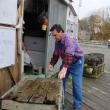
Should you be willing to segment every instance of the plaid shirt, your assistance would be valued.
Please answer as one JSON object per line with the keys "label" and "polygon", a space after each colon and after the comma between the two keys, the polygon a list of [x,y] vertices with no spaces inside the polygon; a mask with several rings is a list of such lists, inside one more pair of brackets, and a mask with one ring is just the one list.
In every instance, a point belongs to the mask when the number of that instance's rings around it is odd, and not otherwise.
{"label": "plaid shirt", "polygon": [[75,62],[83,56],[83,52],[80,48],[78,44],[74,39],[69,37],[69,36],[65,34],[62,40],[60,41],[55,42],[55,49],[53,54],[53,58],[52,56],[50,64],[54,66],[57,62],[59,58],[60,56],[62,60],[62,65],[63,67],[67,67],[68,68],[71,64]]}

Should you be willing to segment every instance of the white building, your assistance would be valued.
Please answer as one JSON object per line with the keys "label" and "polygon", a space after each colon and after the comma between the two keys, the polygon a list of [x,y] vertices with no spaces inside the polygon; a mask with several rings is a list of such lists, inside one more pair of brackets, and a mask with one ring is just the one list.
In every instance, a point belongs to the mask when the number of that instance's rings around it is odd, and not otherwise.
{"label": "white building", "polygon": [[67,12],[67,21],[66,25],[67,23],[66,28],[66,32],[71,35],[71,31],[73,31],[73,36],[76,40],[78,37],[78,15],[77,11],[76,11],[74,6],[72,4],[74,4],[74,2],[72,3],[72,0],[65,0],[69,2],[67,3],[70,3],[70,5],[68,5]]}

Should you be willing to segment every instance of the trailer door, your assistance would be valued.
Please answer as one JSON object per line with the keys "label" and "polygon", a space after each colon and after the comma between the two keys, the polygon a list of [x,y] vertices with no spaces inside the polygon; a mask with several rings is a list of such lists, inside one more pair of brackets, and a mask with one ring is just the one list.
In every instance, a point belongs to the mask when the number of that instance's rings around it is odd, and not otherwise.
{"label": "trailer door", "polygon": [[[48,33],[49,31],[49,30],[53,24],[57,24],[57,23],[62,25],[62,26],[64,29],[65,31],[66,27],[66,21],[67,9],[67,5],[62,2],[59,0],[50,0],[49,3],[49,24]],[[47,42],[47,47],[46,62],[46,67],[48,65],[50,60],[52,56],[52,54],[54,50],[54,41],[52,37],[48,35]],[[55,71],[57,71],[59,67],[59,63],[61,62],[59,62],[56,67]]]}

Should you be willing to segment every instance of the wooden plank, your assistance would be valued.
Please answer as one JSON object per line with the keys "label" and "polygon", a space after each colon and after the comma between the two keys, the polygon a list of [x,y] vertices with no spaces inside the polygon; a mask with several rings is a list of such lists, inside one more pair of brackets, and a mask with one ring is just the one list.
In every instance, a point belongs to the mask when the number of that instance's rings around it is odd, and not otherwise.
{"label": "wooden plank", "polygon": [[107,102],[107,103],[102,100],[98,97],[97,98],[98,93],[96,94],[97,93],[94,94],[88,93],[86,90],[85,94],[83,91],[84,101],[87,105],[88,103],[88,105],[96,110],[101,109],[99,110],[103,109],[101,110],[106,110],[107,109],[107,105],[106,104],[110,102]]}
{"label": "wooden plank", "polygon": [[[107,110],[105,109],[100,105],[90,99],[84,95],[84,97],[83,104],[87,106],[86,107],[90,108],[88,109],[99,110]],[[71,91],[70,87],[68,92],[71,94],[72,94],[72,89]],[[69,100],[73,100],[70,98],[69,96]],[[85,108],[83,109],[85,110]],[[90,98],[90,95],[89,96]]]}
{"label": "wooden plank", "polygon": [[25,103],[21,103],[9,100],[3,100],[2,103],[2,109],[9,110],[57,110],[57,108],[55,105],[51,105],[37,104],[33,104]]}
{"label": "wooden plank", "polygon": [[10,73],[12,76],[15,83],[15,84],[20,80],[21,66],[21,54],[19,52],[19,43],[20,41],[19,40],[22,33],[21,32],[17,30],[16,33],[16,49],[15,56],[16,54],[15,61],[15,65],[10,67],[9,66]]}
{"label": "wooden plank", "polygon": [[85,97],[84,98],[84,102],[83,103],[88,106],[90,107],[88,108],[91,108],[93,110],[107,110],[105,109],[104,109],[99,105],[96,103]]}
{"label": "wooden plank", "polygon": [[[83,84],[83,97],[84,95],[83,105],[82,109],[85,110],[109,110],[110,106],[109,102],[110,104],[110,79],[109,81],[110,77],[110,76],[109,72],[108,74],[104,73],[102,76],[97,79],[85,78],[84,77]],[[70,102],[71,104],[68,106],[72,106],[72,93],[71,87],[73,86],[69,85],[69,87],[68,85],[69,89],[67,88],[69,95],[67,95],[67,99],[69,103]]]}
{"label": "wooden plank", "polygon": [[33,81],[34,81],[34,79],[28,78],[22,80],[18,83],[6,93],[0,98],[5,99],[10,99],[8,98],[12,99],[12,98],[17,96],[18,98],[19,96],[19,94],[23,92],[25,90],[30,86],[31,86]]}
{"label": "wooden plank", "polygon": [[7,69],[0,69],[0,96],[1,96],[12,87],[12,80],[11,80],[9,75]]}
{"label": "wooden plank", "polygon": [[[38,102],[39,98],[40,99],[42,100],[42,104],[44,100],[43,99],[47,98],[48,101],[49,99],[49,103],[53,103],[53,101],[57,100],[55,99],[57,95],[60,95],[57,93],[60,93],[60,91],[55,91],[60,89],[57,87],[59,87],[56,81],[53,81],[49,79],[46,80],[46,79],[39,78],[38,80],[38,78],[34,81],[36,82],[31,83],[33,84],[21,93],[24,93],[19,97],[22,97],[16,100],[19,101],[17,100],[22,101],[27,101],[23,99],[25,99],[24,96],[29,97],[28,99],[27,97],[28,101],[28,102],[32,102],[35,101],[33,102]],[[36,101],[35,100],[36,98]]]}
{"label": "wooden plank", "polygon": [[72,110],[73,109],[72,104],[72,102],[71,104],[68,100],[66,103],[66,106],[67,110]]}
{"label": "wooden plank", "polygon": [[110,81],[109,80],[110,74],[107,76],[106,72],[104,75],[99,78],[95,80],[96,79],[84,78],[84,85],[85,89],[83,90],[84,96],[85,97],[90,100],[94,102],[98,105],[102,106],[102,109],[105,110],[110,108],[109,104],[110,100],[110,94],[109,96],[110,92],[110,84],[109,86]]}
{"label": "wooden plank", "polygon": [[25,79],[21,81],[20,82],[17,86],[16,85],[13,91],[14,93],[21,92],[24,90],[31,84],[33,80],[29,79],[31,80],[27,80]]}
{"label": "wooden plank", "polygon": [[[22,88],[24,88],[24,84],[27,84],[27,85],[30,84],[30,82],[32,82],[32,81],[30,81],[31,79],[29,78],[28,81],[27,81],[27,79],[22,80],[14,86],[7,92],[3,96],[1,96],[1,99],[7,99],[8,98],[9,99],[10,98],[10,94],[19,92]],[[29,82],[27,83],[27,82]],[[21,88],[21,89],[20,88]],[[9,98],[8,97],[9,97]]]}
{"label": "wooden plank", "polygon": [[[100,98],[99,94],[97,93],[98,94],[94,93],[92,95],[92,90],[91,93],[89,93],[87,92],[88,88],[88,86],[86,86],[86,90],[85,93],[83,89],[84,102],[82,102],[90,108],[94,108],[96,110],[102,109],[105,110],[108,108],[110,107],[108,106],[107,108],[106,104],[108,103],[108,105],[110,101],[107,101],[107,99],[104,103],[104,100]],[[68,90],[68,91],[71,95],[72,93],[72,91],[70,87]],[[69,100],[72,100],[72,98],[69,98]],[[103,96],[103,98],[104,98],[104,97]],[[106,98],[105,97],[105,99],[106,99]]]}
{"label": "wooden plank", "polygon": [[15,65],[10,67],[9,68],[11,73],[13,77],[14,82],[16,83],[20,80],[21,66],[21,57],[22,43],[22,29],[23,19],[24,5],[24,0],[19,0],[19,4],[17,8],[17,21],[18,21],[15,27],[18,28],[16,32],[16,51],[15,55],[16,53],[16,58]]}
{"label": "wooden plank", "polygon": [[[67,110],[73,110],[72,103],[73,102],[69,102],[67,99],[66,106]],[[94,109],[90,107],[84,103],[83,102],[82,109],[80,110],[92,110]]]}
{"label": "wooden plank", "polygon": [[[11,89],[10,93],[6,94],[3,96],[2,95],[2,99],[6,99],[15,100],[20,102],[24,102],[43,103],[55,104],[57,99],[59,99],[59,97],[62,97],[61,94],[60,90],[61,92],[60,86],[58,80],[52,79],[46,78],[48,79],[42,78],[35,78],[37,79],[29,80],[29,78],[26,82],[26,78],[24,81],[20,81],[20,83],[19,83],[14,87],[12,88],[14,89]],[[47,102],[44,102],[45,101]]]}
{"label": "wooden plank", "polygon": [[[1,75],[0,79],[1,77],[0,82],[0,95],[2,95],[6,92],[11,88],[13,84],[12,85],[13,81],[12,83],[11,79],[9,75],[9,72],[7,68],[6,68],[2,70],[0,70],[0,77]],[[16,64],[13,66],[9,68],[11,73],[13,77],[15,82],[17,83],[19,81],[20,77],[21,67],[20,69],[21,61],[21,56],[22,55],[18,54],[18,48],[17,50],[18,46],[18,41],[17,43],[18,39],[17,39],[17,40],[16,43],[17,41],[16,46]],[[22,21],[24,20],[20,19],[20,17],[23,18],[24,6],[24,0],[20,0],[20,5],[18,11],[19,11],[19,15],[17,16],[19,16],[19,20],[20,20],[19,24],[22,25]],[[21,30],[19,33],[19,36],[18,34],[17,32],[18,37],[17,35],[17,38],[19,38],[20,38],[20,34],[22,34]]]}
{"label": "wooden plank", "polygon": [[[68,110],[72,110],[72,104],[73,106],[72,101],[72,96],[73,98],[71,90],[69,87],[66,93],[66,102],[65,102],[67,105]],[[82,106],[82,110],[93,110],[92,107],[88,106],[87,104],[83,102]]]}
{"label": "wooden plank", "polygon": [[88,80],[88,83],[84,82],[84,89],[95,93],[96,92],[101,92],[99,93],[110,98],[110,94],[109,96],[110,92],[109,89],[110,91],[110,85],[106,85],[106,82],[103,82],[103,81],[99,83],[100,82],[89,82]]}
{"label": "wooden plank", "polygon": [[25,86],[24,84],[25,87],[21,90],[19,91],[21,92],[17,93],[17,96],[16,101],[24,102],[28,102],[32,96],[35,91],[35,87],[36,89],[35,85],[37,85],[36,80],[34,80],[30,82],[29,85]]}
{"label": "wooden plank", "polygon": [[[105,74],[101,77],[99,79],[96,80],[93,80],[93,79],[87,79],[87,78],[84,79],[84,85],[86,87],[88,85],[89,86],[90,85],[91,87],[94,87],[100,89],[101,91],[105,91],[106,93],[108,93],[106,94],[107,96],[110,97],[109,93],[110,94],[110,85],[109,85],[110,84],[109,78],[108,79],[105,77]],[[87,82],[88,82],[88,83]],[[107,94],[108,94],[108,95]]]}
{"label": "wooden plank", "polygon": [[[96,103],[98,103],[96,104],[101,106],[103,110],[109,109],[110,108],[109,104],[110,100],[110,97],[108,97],[109,95],[110,94],[105,91],[107,90],[104,90],[104,91],[96,87],[94,86],[96,85],[93,85],[89,83],[87,84],[86,85],[86,90],[83,90],[84,97],[85,97],[90,100]],[[101,87],[101,84],[100,85]]]}
{"label": "wooden plank", "polygon": [[30,98],[29,102],[33,103],[37,103],[42,104],[44,102],[45,98],[44,96],[41,96],[37,94],[35,94]]}
{"label": "wooden plank", "polygon": [[[63,99],[60,97],[62,92],[61,92],[59,88],[60,88],[59,82],[57,82],[59,83],[55,82],[59,80],[55,80],[47,78],[48,79],[42,78],[36,78],[38,79],[34,78],[33,81],[31,78],[27,78],[23,80],[22,80],[11,89],[5,94],[1,97],[2,101],[2,109],[13,110],[26,110],[24,109],[31,110],[29,109],[34,110],[62,110],[60,109],[62,106],[62,102],[60,101]],[[36,99],[31,100],[34,102],[31,102],[30,100],[26,103],[22,103],[21,104],[22,98],[24,102],[25,101],[24,99],[28,100],[28,95],[30,98],[30,95],[35,94],[33,95],[34,97],[38,93],[39,93],[38,96],[40,93],[45,96],[46,94],[47,96],[47,100],[49,96],[53,98],[52,101],[58,94],[58,98],[60,99],[60,98],[62,99],[57,101],[59,102],[57,103],[55,102],[56,100],[52,103],[49,102],[49,104],[45,103],[47,104],[34,104],[37,102]],[[39,88],[40,86],[35,86],[39,84],[40,83],[41,83],[41,85],[42,89],[44,87],[46,89],[43,89],[44,91],[41,90],[40,92],[35,90],[41,89]],[[8,98],[9,94],[10,96],[11,94],[13,99],[13,95],[17,96],[16,98],[11,100],[12,99]],[[55,89],[59,89],[57,94],[55,93],[52,92],[57,92],[55,90]],[[50,90],[52,93],[48,96],[47,93],[49,93]],[[27,83],[27,81],[30,81],[30,83]],[[48,84],[49,84],[51,85],[47,87]],[[50,95],[53,94],[54,96],[54,97],[52,96]],[[18,98],[19,100],[21,102],[18,102]],[[42,85],[41,81],[42,82],[44,83]],[[54,83],[57,83],[55,86]],[[45,82],[49,81],[48,82],[48,83]],[[27,85],[27,86],[25,85],[26,83]],[[50,98],[49,100],[51,101]],[[51,91],[52,89],[53,91]],[[26,96],[23,96],[24,95]]]}

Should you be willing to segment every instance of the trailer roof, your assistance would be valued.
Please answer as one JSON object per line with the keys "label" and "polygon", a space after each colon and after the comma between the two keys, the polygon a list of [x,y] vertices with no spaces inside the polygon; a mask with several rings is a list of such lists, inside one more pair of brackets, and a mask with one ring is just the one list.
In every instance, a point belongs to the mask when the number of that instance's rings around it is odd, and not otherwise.
{"label": "trailer roof", "polygon": [[61,0],[68,5],[71,9],[75,16],[77,16],[77,14],[72,4],[73,1],[72,0],[66,1],[68,0]]}

